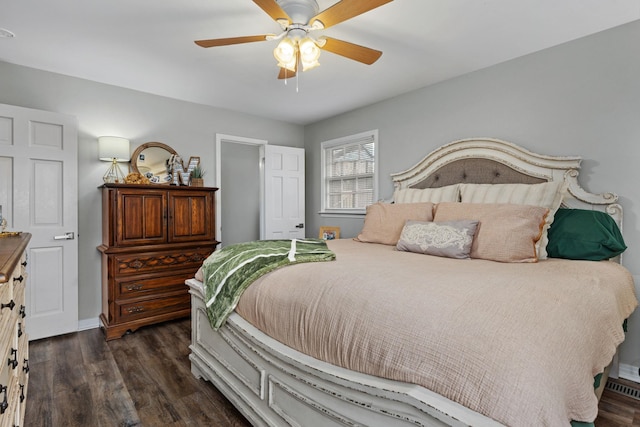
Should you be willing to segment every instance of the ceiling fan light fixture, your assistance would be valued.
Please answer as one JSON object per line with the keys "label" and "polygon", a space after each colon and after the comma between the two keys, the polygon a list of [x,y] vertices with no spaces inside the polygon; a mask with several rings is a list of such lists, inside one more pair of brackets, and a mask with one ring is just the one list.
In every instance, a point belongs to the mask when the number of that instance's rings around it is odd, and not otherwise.
{"label": "ceiling fan light fixture", "polygon": [[305,71],[316,67],[320,65],[318,61],[320,54],[320,50],[315,40],[314,41],[311,37],[307,37],[299,42],[300,59],[303,67],[303,71]]}
{"label": "ceiling fan light fixture", "polygon": [[287,71],[291,71],[293,76],[297,76],[299,69],[305,71],[319,66],[320,50],[324,50],[364,64],[371,65],[379,59],[383,52],[352,43],[323,36],[315,38],[309,36],[310,32],[328,28],[355,17],[388,3],[394,0],[337,0],[333,0],[333,5],[319,12],[318,0],[253,0],[258,6],[280,25],[283,31],[279,35],[267,34],[250,36],[222,38],[194,41],[197,45],[206,48],[264,41],[278,41],[279,43],[272,52],[280,68],[278,79],[287,79]]}
{"label": "ceiling fan light fixture", "polygon": [[295,68],[297,57],[296,53],[297,47],[294,41],[288,37],[284,37],[280,42],[273,52],[275,58],[278,62],[278,67],[285,68],[291,71],[295,71]]}

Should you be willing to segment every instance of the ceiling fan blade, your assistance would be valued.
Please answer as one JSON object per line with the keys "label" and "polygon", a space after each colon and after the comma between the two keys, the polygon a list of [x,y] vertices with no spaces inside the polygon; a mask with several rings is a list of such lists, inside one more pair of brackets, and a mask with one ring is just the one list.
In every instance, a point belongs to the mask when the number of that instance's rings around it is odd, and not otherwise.
{"label": "ceiling fan blade", "polygon": [[279,72],[278,79],[285,79],[292,78],[296,76],[296,72],[288,70],[289,69],[283,68],[281,67]]}
{"label": "ceiling fan blade", "polygon": [[199,40],[195,41],[196,44],[204,48],[222,46],[238,44],[247,43],[253,42],[266,41],[268,36],[271,36],[271,34],[267,35],[262,35],[250,36],[238,37],[224,38],[204,40]]}
{"label": "ceiling fan blade", "polygon": [[319,21],[324,29],[364,13],[390,2],[394,0],[342,0],[310,19],[309,25],[313,26],[315,21]]}
{"label": "ceiling fan blade", "polygon": [[377,61],[383,53],[380,51],[376,50],[348,42],[323,36],[319,39],[327,41],[321,48],[321,49],[365,64],[370,65]]}
{"label": "ceiling fan blade", "polygon": [[273,19],[278,22],[287,21],[285,27],[292,23],[291,19],[288,15],[275,0],[253,0],[257,5]]}

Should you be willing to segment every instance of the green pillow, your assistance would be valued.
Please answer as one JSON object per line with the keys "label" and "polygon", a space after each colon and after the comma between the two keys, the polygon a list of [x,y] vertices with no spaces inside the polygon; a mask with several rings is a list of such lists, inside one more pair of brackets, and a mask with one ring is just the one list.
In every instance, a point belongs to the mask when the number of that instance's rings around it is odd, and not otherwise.
{"label": "green pillow", "polygon": [[548,232],[549,243],[547,247],[548,257],[582,260],[602,260],[614,257],[622,253],[627,248],[620,231],[612,217],[604,212],[578,209],[560,209],[555,213],[554,220]]}

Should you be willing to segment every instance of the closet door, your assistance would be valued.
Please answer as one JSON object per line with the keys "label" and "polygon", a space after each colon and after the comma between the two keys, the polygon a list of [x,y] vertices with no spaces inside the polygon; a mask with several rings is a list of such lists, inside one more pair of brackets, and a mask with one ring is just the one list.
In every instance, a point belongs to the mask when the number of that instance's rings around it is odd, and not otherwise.
{"label": "closet door", "polygon": [[305,238],[305,149],[292,147],[265,145],[265,166],[264,170],[265,180],[265,239],[282,239]]}

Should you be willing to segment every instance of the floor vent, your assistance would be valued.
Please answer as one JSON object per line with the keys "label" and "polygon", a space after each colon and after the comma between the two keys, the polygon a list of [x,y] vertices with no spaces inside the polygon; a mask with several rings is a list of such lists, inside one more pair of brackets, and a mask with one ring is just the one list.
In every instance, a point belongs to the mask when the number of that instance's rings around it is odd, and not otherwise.
{"label": "floor vent", "polygon": [[632,398],[640,401],[640,389],[626,385],[615,382],[609,381],[605,384],[605,388],[612,391]]}

